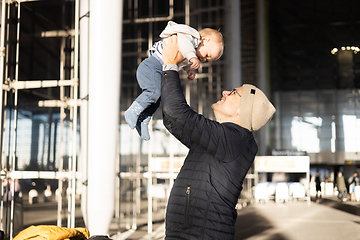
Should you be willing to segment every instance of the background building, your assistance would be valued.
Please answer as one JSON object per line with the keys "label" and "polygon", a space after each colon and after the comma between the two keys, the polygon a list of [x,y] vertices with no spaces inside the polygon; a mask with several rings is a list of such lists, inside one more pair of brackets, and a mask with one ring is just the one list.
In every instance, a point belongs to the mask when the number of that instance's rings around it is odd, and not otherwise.
{"label": "background building", "polygon": [[282,1],[270,1],[268,7],[270,32],[270,69],[272,95],[278,110],[272,134],[272,149],[306,151],[311,158],[311,164],[313,168],[317,168],[326,174],[326,178],[330,177],[329,172],[345,171],[345,175],[349,177],[360,165],[358,152],[359,148],[359,85],[360,81],[359,62],[359,34],[356,30],[358,23],[358,18],[354,8],[358,3],[354,1],[340,2],[313,1],[309,2],[295,1],[290,4]]}

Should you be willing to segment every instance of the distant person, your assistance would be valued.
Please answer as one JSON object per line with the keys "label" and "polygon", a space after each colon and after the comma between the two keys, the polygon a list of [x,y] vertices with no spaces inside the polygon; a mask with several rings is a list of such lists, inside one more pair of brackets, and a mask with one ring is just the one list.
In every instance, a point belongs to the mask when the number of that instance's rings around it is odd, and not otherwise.
{"label": "distant person", "polygon": [[355,201],[355,193],[354,191],[355,185],[354,181],[353,183],[354,174],[352,175],[348,178],[349,187],[349,191],[350,199],[351,201]]}
{"label": "distant person", "polygon": [[321,188],[321,183],[320,174],[318,170],[317,170],[315,178],[316,194],[316,202],[317,202],[321,201],[322,197]]}
{"label": "distant person", "polygon": [[338,190],[338,198],[341,202],[343,200],[347,192],[346,186],[344,178],[342,174],[342,172],[338,172],[338,176],[336,181]]}
{"label": "distant person", "polygon": [[355,196],[351,199],[354,199],[356,201],[360,201],[360,178],[358,176],[357,172],[354,172],[352,177],[351,180],[349,178],[349,182],[350,186],[349,189],[350,194],[352,194]]}
{"label": "distant person", "polygon": [[163,118],[164,124],[168,131],[189,149],[183,165],[175,181],[169,197],[166,213],[165,224],[165,240],[194,239],[198,240],[219,239],[223,240],[234,239],[237,214],[236,206],[241,192],[244,179],[253,162],[258,149],[253,133],[269,122],[275,112],[275,108],[261,90],[253,85],[245,84],[230,91],[223,90],[221,99],[211,106],[216,120],[211,120],[191,109],[184,96],[176,65],[184,59],[178,51],[176,36],[171,36],[164,45],[162,58],[164,63],[161,84],[161,91]]}
{"label": "distant person", "polygon": [[[12,199],[12,194],[11,190],[12,190],[13,181],[10,179],[5,179],[3,183],[4,190],[3,201],[6,202],[10,202]],[[17,201],[19,200],[20,196],[19,196],[21,189],[20,182],[19,184],[19,179],[15,179],[14,194],[14,200]]]}
{"label": "distant person", "polygon": [[150,56],[141,62],[137,70],[137,80],[142,92],[124,113],[125,119],[131,129],[136,128],[141,138],[147,141],[150,137],[148,130],[148,125],[152,116],[159,106],[160,102],[161,75],[162,73],[162,58],[163,44],[169,36],[176,34],[179,39],[178,44],[179,50],[185,59],[177,65],[178,69],[182,69],[186,71],[188,80],[193,80],[195,77],[195,69],[199,68],[201,62],[210,61],[214,61],[222,57],[224,44],[222,34],[218,31],[213,29],[207,28],[198,31],[191,27],[183,24],[179,24],[169,21],[166,27],[160,35],[163,39],[155,43],[150,50]]}

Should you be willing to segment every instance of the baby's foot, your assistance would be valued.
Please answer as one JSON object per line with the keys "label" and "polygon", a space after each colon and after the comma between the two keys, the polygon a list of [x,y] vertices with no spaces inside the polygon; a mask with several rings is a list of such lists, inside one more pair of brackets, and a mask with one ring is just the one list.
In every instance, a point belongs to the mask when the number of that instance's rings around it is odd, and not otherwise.
{"label": "baby's foot", "polygon": [[148,114],[141,113],[139,116],[138,121],[137,119],[136,129],[138,132],[141,138],[145,140],[146,141],[150,140],[150,138],[148,128],[149,123],[151,119],[151,115],[146,115]]}
{"label": "baby's foot", "polygon": [[138,102],[134,101],[130,107],[124,112],[124,116],[126,121],[132,130],[133,129],[134,129],[136,125],[137,120],[139,115],[144,109]]}

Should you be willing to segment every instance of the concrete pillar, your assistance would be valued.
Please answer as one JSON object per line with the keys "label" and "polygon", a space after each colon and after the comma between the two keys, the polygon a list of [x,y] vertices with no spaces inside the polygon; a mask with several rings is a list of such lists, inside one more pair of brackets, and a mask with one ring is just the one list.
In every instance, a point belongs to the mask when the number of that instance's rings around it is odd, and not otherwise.
{"label": "concrete pillar", "polygon": [[[260,88],[270,99],[269,82],[269,77],[267,71],[267,67],[268,63],[267,58],[267,54],[268,50],[266,45],[268,37],[266,23],[267,19],[265,17],[266,9],[264,0],[257,0],[256,4],[257,4],[256,12],[257,16],[257,87]],[[269,124],[264,127],[257,132],[258,137],[258,155],[267,155],[267,142],[269,142],[268,137],[268,132]]]}
{"label": "concrete pillar", "polygon": [[241,58],[241,12],[240,10],[241,0],[226,0],[225,4],[226,8],[226,21],[225,30],[226,32],[224,37],[226,40],[226,46],[224,50],[226,53],[226,64],[227,68],[226,75],[226,89],[230,90],[233,88],[238,87],[242,85],[242,80],[241,73],[242,75],[241,67],[242,69]]}
{"label": "concrete pillar", "polygon": [[122,13],[123,1],[115,0],[92,0],[90,4],[89,53],[89,103],[88,126],[88,165],[87,218],[87,227],[92,235],[107,234],[114,212],[115,201],[116,161],[118,146],[119,132],[120,90],[121,64]]}

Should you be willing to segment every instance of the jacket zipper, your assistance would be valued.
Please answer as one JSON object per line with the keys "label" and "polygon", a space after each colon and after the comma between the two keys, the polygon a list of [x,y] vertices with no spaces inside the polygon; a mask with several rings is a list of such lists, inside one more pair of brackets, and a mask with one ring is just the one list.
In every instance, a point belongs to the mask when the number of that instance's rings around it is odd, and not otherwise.
{"label": "jacket zipper", "polygon": [[189,208],[190,192],[190,186],[188,186],[185,193],[186,200],[185,209],[185,224],[184,222],[185,227],[188,227],[188,214]]}

